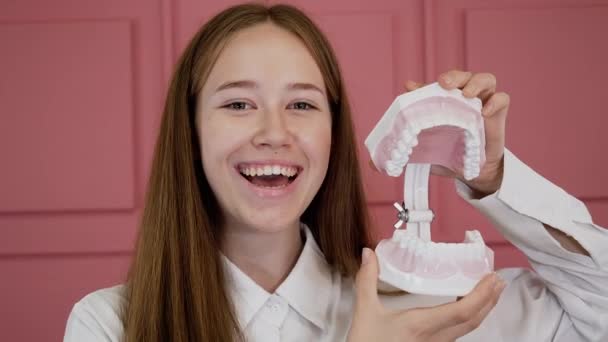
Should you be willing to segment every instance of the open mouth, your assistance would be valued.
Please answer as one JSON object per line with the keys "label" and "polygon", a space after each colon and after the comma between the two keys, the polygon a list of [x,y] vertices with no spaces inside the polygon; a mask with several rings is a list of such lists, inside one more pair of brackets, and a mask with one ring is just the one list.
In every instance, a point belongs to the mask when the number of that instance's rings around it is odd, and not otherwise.
{"label": "open mouth", "polygon": [[269,189],[279,189],[287,187],[290,184],[297,178],[301,170],[299,167],[295,166],[271,165],[248,165],[242,164],[237,167],[240,174],[249,182],[258,187]]}

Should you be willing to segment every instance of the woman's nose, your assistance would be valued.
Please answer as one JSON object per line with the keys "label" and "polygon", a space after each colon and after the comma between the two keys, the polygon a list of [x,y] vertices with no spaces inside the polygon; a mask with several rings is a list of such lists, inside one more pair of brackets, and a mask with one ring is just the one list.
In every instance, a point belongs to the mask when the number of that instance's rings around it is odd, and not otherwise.
{"label": "woman's nose", "polygon": [[289,129],[285,115],[287,114],[285,112],[269,110],[264,112],[260,119],[259,129],[257,131],[254,137],[253,142],[255,146],[265,146],[275,148],[277,148],[290,145],[293,141],[293,137]]}

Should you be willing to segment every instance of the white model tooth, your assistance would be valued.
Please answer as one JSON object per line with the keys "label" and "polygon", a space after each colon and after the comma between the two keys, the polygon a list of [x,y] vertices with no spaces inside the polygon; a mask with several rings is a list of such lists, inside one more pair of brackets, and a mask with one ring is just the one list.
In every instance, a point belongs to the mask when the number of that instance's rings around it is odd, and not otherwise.
{"label": "white model tooth", "polygon": [[470,176],[474,177],[477,171],[477,168],[472,168],[466,169],[466,167],[464,171],[470,175]]}
{"label": "white model tooth", "polygon": [[401,173],[401,169],[403,168],[400,168],[394,164],[392,162],[390,166],[387,166],[387,173],[392,176],[397,176]]}
{"label": "white model tooth", "polygon": [[405,153],[407,150],[408,146],[401,140],[400,139],[397,143],[397,146],[399,150],[401,153]]}
{"label": "white model tooth", "polygon": [[465,139],[465,144],[470,147],[479,147],[480,145],[479,138],[475,136],[467,136]]}
{"label": "white model tooth", "polygon": [[479,152],[479,147],[473,146],[465,145],[465,153],[468,155],[479,155],[480,151]]}
{"label": "white model tooth", "polygon": [[472,234],[472,240],[475,242],[484,244],[483,243],[483,239],[479,231],[477,230],[473,230],[471,236]]}
{"label": "white model tooth", "polygon": [[479,168],[481,159],[479,155],[471,155],[465,157],[465,164],[469,165],[473,170],[477,169]]}
{"label": "white model tooth", "polygon": [[401,141],[403,141],[406,145],[410,143],[408,142],[411,141],[414,136],[409,130],[410,129],[404,129],[401,134]]}
{"label": "white model tooth", "polygon": [[479,140],[475,138],[472,138],[472,139],[466,142],[466,145],[471,146],[469,147],[479,148],[480,144]]}
{"label": "white model tooth", "polygon": [[417,136],[421,130],[421,127],[414,121],[410,121],[407,127],[412,137]]}
{"label": "white model tooth", "polygon": [[468,230],[466,231],[465,232],[465,241],[467,242],[471,242],[471,243],[476,241],[475,231],[473,230]]}
{"label": "white model tooth", "polygon": [[391,157],[393,161],[397,161],[401,159],[402,159],[403,155],[396,149],[394,149],[391,153]]}
{"label": "white model tooth", "polygon": [[410,146],[413,147],[417,146],[419,142],[418,141],[417,137],[414,137],[412,141],[410,142]]}
{"label": "white model tooth", "polygon": [[471,170],[469,170],[465,169],[463,173],[464,173],[464,175],[469,177],[470,178],[474,178],[473,175],[474,177],[474,172]]}

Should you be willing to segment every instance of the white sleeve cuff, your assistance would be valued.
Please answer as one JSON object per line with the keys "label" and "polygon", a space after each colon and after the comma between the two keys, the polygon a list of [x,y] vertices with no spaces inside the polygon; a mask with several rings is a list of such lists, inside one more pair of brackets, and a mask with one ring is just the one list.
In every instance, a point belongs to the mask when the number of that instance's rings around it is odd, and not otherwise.
{"label": "white sleeve cuff", "polygon": [[587,257],[566,250],[547,232],[542,222],[573,237],[589,252],[592,259],[598,267],[605,268],[608,263],[608,231],[594,224],[588,211],[583,203],[535,172],[505,148],[504,159],[504,171],[501,186],[497,192],[480,199],[473,198],[473,191],[463,182],[456,180],[456,190],[461,197],[479,210],[491,220],[507,239],[523,250],[543,252],[582,262],[589,261]]}

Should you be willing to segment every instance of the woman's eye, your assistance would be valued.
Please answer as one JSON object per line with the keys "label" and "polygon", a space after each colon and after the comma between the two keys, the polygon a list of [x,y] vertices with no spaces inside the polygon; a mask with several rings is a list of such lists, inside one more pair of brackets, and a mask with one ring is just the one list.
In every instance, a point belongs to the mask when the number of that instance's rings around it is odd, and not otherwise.
{"label": "woman's eye", "polygon": [[308,110],[315,109],[315,107],[308,103],[304,102],[296,102],[292,105],[293,109],[300,110]]}
{"label": "woman's eye", "polygon": [[248,103],[240,101],[236,101],[238,102],[233,102],[226,105],[223,107],[233,110],[244,110],[249,109],[252,107]]}

